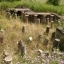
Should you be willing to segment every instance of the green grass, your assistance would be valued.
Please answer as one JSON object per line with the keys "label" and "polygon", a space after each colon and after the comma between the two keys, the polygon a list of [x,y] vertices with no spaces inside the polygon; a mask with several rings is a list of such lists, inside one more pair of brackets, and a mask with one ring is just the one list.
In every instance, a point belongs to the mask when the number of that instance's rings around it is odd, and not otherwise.
{"label": "green grass", "polygon": [[[61,15],[64,14],[64,5],[55,6],[47,4],[44,4],[46,3],[42,0],[42,2],[41,2],[38,0],[39,1],[34,0],[32,1],[28,0],[24,1],[26,0],[20,0],[22,1],[9,2],[0,2],[0,10],[4,9],[5,11],[5,9],[15,7],[19,5],[23,5],[27,7],[28,7],[34,11],[39,12],[53,12]],[[63,1],[62,0],[62,2],[63,2]],[[43,2],[44,2],[44,3],[43,4]]]}
{"label": "green grass", "polygon": [[50,64],[58,64],[58,62],[56,61],[51,61]]}

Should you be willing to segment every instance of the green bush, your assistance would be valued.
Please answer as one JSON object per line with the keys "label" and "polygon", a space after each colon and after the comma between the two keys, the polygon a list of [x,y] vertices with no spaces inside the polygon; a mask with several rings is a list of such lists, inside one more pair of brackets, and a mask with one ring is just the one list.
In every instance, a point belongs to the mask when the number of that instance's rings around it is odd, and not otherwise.
{"label": "green bush", "polygon": [[47,3],[55,5],[59,5],[60,1],[61,0],[48,0]]}

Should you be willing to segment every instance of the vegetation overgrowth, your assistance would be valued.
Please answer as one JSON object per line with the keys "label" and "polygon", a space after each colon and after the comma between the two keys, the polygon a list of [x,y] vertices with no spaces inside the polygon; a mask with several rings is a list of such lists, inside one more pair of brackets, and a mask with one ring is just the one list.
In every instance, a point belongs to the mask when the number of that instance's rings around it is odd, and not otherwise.
{"label": "vegetation overgrowth", "polygon": [[40,12],[53,12],[61,15],[64,14],[64,5],[54,6],[53,5],[44,3],[39,1],[33,0],[22,0],[20,1],[8,2],[0,2],[0,10],[5,9],[6,10],[8,8],[12,8],[18,6],[22,6],[23,5],[33,10],[33,11]]}
{"label": "vegetation overgrowth", "polygon": [[[27,23],[29,24],[27,24],[23,22],[21,21],[23,20],[18,19],[10,18],[12,19],[7,18],[4,12],[3,15],[1,12],[0,14],[0,36],[3,35],[4,35],[4,39],[3,43],[0,43],[0,64],[3,64],[1,63],[2,61],[3,51],[5,50],[11,53],[8,55],[12,56],[13,60],[13,64],[16,64],[16,62],[21,62],[22,64],[26,64],[24,62],[24,58],[22,58],[20,52],[17,53],[19,54],[15,54],[17,51],[18,50],[17,45],[17,41],[22,40],[25,45],[26,45],[27,55],[28,56],[34,57],[37,55],[33,53],[36,53],[31,51],[35,51],[36,48],[37,50],[37,44],[40,43],[38,46],[39,50],[40,48],[44,50],[45,50],[48,48],[44,45],[43,44],[43,43],[38,41],[38,34],[42,34],[45,30],[44,28],[46,28],[42,25],[32,24]],[[22,33],[22,26],[25,25],[26,25],[26,33]],[[33,41],[31,42],[28,41],[28,39],[31,35],[33,37]],[[2,34],[1,29],[5,31],[3,32]],[[53,30],[49,31],[52,32],[52,31]],[[43,47],[41,46],[43,45]],[[36,64],[35,62],[34,64]]]}
{"label": "vegetation overgrowth", "polygon": [[[3,61],[2,56],[3,58],[3,51],[5,50],[9,52],[10,54],[8,55],[12,56],[13,60],[12,61],[13,64],[17,64],[15,63],[20,62],[20,64],[27,64],[25,63],[30,64],[43,64],[40,62],[43,62],[43,60],[41,61],[42,58],[39,57],[38,59],[37,56],[37,52],[34,50],[41,49],[45,52],[48,50],[50,51],[52,47],[52,43],[50,40],[48,46],[44,45],[43,42],[44,38],[45,40],[44,36],[45,37],[48,39],[50,39],[51,35],[53,31],[54,32],[56,27],[56,23],[54,26],[54,29],[51,29],[49,34],[50,36],[44,35],[43,36],[43,40],[41,41],[38,41],[38,36],[39,34],[44,34],[46,26],[45,26],[41,24],[42,25],[32,24],[33,23],[29,24],[31,23],[25,24],[27,23],[21,22],[23,21],[17,18],[17,19],[12,18],[10,19],[6,17],[5,11],[1,13],[0,11],[0,30],[3,29],[4,31],[3,33],[0,31],[0,36],[3,35],[4,35],[4,39],[3,43],[0,43],[0,64],[4,63],[1,61]],[[64,5],[55,6],[43,3],[44,2],[40,2],[35,0],[32,1],[28,0],[21,0],[23,1],[8,2],[0,2],[0,10],[7,10],[7,8],[10,8],[23,5],[30,8],[31,9],[38,12],[43,12],[41,11],[46,12],[54,12],[60,14],[64,14],[64,9],[63,7]],[[17,41],[19,40],[23,40],[23,42],[26,46],[27,54],[26,53],[26,58],[27,58],[29,59],[22,58],[20,52],[17,53],[19,54],[14,54],[16,53],[18,49],[17,46]],[[50,61],[52,61],[48,64],[58,64],[57,59],[57,58],[53,61],[52,57]],[[25,25],[26,25],[26,32],[24,35],[22,32],[22,26]],[[28,39],[31,35],[33,37],[33,41],[31,42],[28,41]],[[64,56],[59,57],[63,59],[64,59]],[[37,58],[39,61],[37,63]],[[36,60],[35,62],[32,61]],[[63,45],[63,40],[62,43]],[[43,58],[46,59],[48,58]]]}
{"label": "vegetation overgrowth", "polygon": [[[47,58],[46,56],[45,58],[40,56],[39,58],[38,55],[37,50],[40,49],[44,51],[44,54],[47,50],[48,52],[49,50],[52,55],[51,51],[53,42],[49,41],[48,45],[45,45],[44,42],[45,38],[49,39],[50,40],[52,33],[53,32],[54,32],[56,27],[54,23],[54,28],[52,29],[50,29],[50,31],[48,35],[44,34],[45,30],[46,32],[46,26],[48,25],[39,24],[31,23],[27,23],[27,24],[23,22],[19,18],[15,19],[16,18],[10,18],[6,17],[6,16],[5,12],[1,13],[0,12],[0,36],[3,35],[4,37],[3,43],[0,43],[0,64],[3,64],[3,57],[2,59],[3,55],[3,51],[5,50],[8,51],[9,55],[12,56],[13,60],[12,61],[13,64],[16,64],[18,62],[21,64],[26,64],[24,63],[31,64],[42,64],[42,63],[46,64],[47,60]],[[17,42],[20,40],[22,40],[24,45],[26,45],[26,53],[27,51],[25,58],[21,56],[21,52],[20,51],[18,52],[17,53],[18,49]],[[49,64],[58,64],[57,58],[58,60],[58,58],[62,60],[63,58],[64,60],[64,56],[59,56],[57,53],[58,57],[57,56],[55,60],[54,56],[55,57],[53,54],[53,58],[50,59],[50,57],[48,60],[50,60]],[[26,27],[26,33],[23,33],[22,30],[23,25],[27,26]],[[38,39],[38,35],[40,35],[41,34],[43,36],[41,40]],[[31,42],[27,39],[32,36],[33,38],[32,42]],[[3,31],[2,33],[1,31],[2,29]],[[43,60],[46,59],[45,61]],[[57,26],[58,28],[58,25]]]}

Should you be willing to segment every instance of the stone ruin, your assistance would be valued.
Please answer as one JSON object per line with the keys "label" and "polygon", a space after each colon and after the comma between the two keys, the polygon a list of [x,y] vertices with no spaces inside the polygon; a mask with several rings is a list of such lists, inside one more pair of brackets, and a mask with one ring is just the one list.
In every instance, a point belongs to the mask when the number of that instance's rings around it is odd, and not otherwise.
{"label": "stone ruin", "polygon": [[[30,9],[23,6],[19,6],[21,7],[12,8],[8,8],[7,13],[8,17],[13,16],[16,18],[19,16],[23,19],[24,22],[30,22],[39,24],[41,23],[44,24],[42,23],[46,24],[49,24],[49,22],[54,21],[54,22],[58,22],[58,19],[61,19],[60,16],[55,13],[51,13],[39,12],[35,12]],[[51,26],[52,28],[52,25]]]}
{"label": "stone ruin", "polygon": [[[47,27],[46,26],[46,31],[45,31],[47,35],[48,35],[50,31],[51,30],[49,29],[54,27],[54,22],[58,22],[61,27],[60,21],[58,21],[60,18],[57,14],[53,13],[49,13],[35,12],[32,11],[28,8],[26,8],[22,7],[24,8],[21,7],[19,8],[13,8],[8,10],[7,12],[9,12],[9,16],[12,15],[14,15],[16,19],[19,15],[23,20],[23,21],[28,23],[29,22],[40,24],[40,23],[49,25]],[[51,38],[52,41],[53,39],[53,48],[56,48],[57,50],[60,40],[61,37],[64,36],[64,32],[63,28],[59,27],[61,28],[56,28],[56,32],[53,32]],[[17,42],[18,48],[18,49],[21,53],[22,57],[26,54],[26,46],[22,44],[24,43],[20,40]],[[48,45],[49,40],[45,38],[44,43],[46,45]],[[24,25],[22,28],[22,32],[25,33],[26,31],[26,29]],[[42,51],[40,50],[37,51],[39,56],[43,55],[42,54]],[[38,38],[39,40],[42,39],[42,35],[38,35]],[[31,42],[33,39],[34,38],[30,37],[27,39]],[[47,52],[45,54],[47,58],[49,55],[49,53]],[[49,24],[49,22],[50,23],[50,27]]]}
{"label": "stone ruin", "polygon": [[0,36],[0,43],[3,43],[4,37],[5,36]]}
{"label": "stone ruin", "polygon": [[51,26],[49,27],[53,28],[54,22],[55,21],[51,21]]}
{"label": "stone ruin", "polygon": [[21,56],[24,57],[26,53],[26,46],[24,45],[22,40],[20,40],[17,42],[18,48],[18,49],[21,53]]}
{"label": "stone ruin", "polygon": [[49,42],[49,39],[45,38],[44,37],[44,41],[43,44],[47,46]]}
{"label": "stone ruin", "polygon": [[56,38],[60,38],[59,39],[63,37],[64,37],[64,29],[62,27],[58,27],[57,29],[56,27]]}
{"label": "stone ruin", "polygon": [[18,47],[18,50],[21,50],[21,48],[23,44],[23,43],[20,39],[17,43]]}
{"label": "stone ruin", "polygon": [[46,32],[44,32],[48,35],[50,31],[50,26],[47,26],[46,28]]}
{"label": "stone ruin", "polygon": [[10,56],[8,51],[4,50],[3,55],[3,64],[12,64],[12,57]]}
{"label": "stone ruin", "polygon": [[37,51],[38,56],[42,56],[43,51],[39,49]]}
{"label": "stone ruin", "polygon": [[5,63],[6,64],[12,64],[12,58],[13,57],[9,56],[4,59]]}
{"label": "stone ruin", "polygon": [[54,48],[58,49],[61,42],[60,41],[64,36],[64,28],[60,27],[57,27],[55,32],[53,32],[51,36],[51,40],[53,43],[53,48]]}
{"label": "stone ruin", "polygon": [[26,54],[26,46],[22,46],[21,50],[21,54],[23,58]]}
{"label": "stone ruin", "polygon": [[24,24],[22,27],[22,33],[26,33],[26,26]]}
{"label": "stone ruin", "polygon": [[8,55],[9,57],[9,52],[5,50],[3,52],[3,58],[7,57]]}
{"label": "stone ruin", "polygon": [[51,40],[52,42],[55,38],[55,32],[53,32],[51,36]]}
{"label": "stone ruin", "polygon": [[4,39],[4,29],[1,29],[0,32],[0,43],[3,43]]}
{"label": "stone ruin", "polygon": [[56,39],[60,39],[64,37],[64,28],[60,27],[58,27],[57,26],[56,31],[52,32],[51,39],[52,40],[54,41]]}
{"label": "stone ruin", "polygon": [[43,39],[43,35],[41,33],[40,35],[39,33],[38,38],[39,41]]}
{"label": "stone ruin", "polygon": [[60,39],[55,39],[55,41],[53,43],[53,48],[54,48],[58,49],[60,41]]}

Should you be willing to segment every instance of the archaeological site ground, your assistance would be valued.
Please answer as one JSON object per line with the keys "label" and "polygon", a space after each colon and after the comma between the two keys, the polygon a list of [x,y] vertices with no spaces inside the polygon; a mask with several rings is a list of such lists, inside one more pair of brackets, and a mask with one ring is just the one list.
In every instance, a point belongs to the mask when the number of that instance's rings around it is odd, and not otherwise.
{"label": "archaeological site ground", "polygon": [[3,0],[3,1],[1,0],[0,3],[0,64],[64,64],[64,0],[60,0],[60,1],[59,5],[55,5],[49,4],[46,3],[47,0],[23,0],[15,1],[17,0],[11,1],[13,0],[8,1]]}

